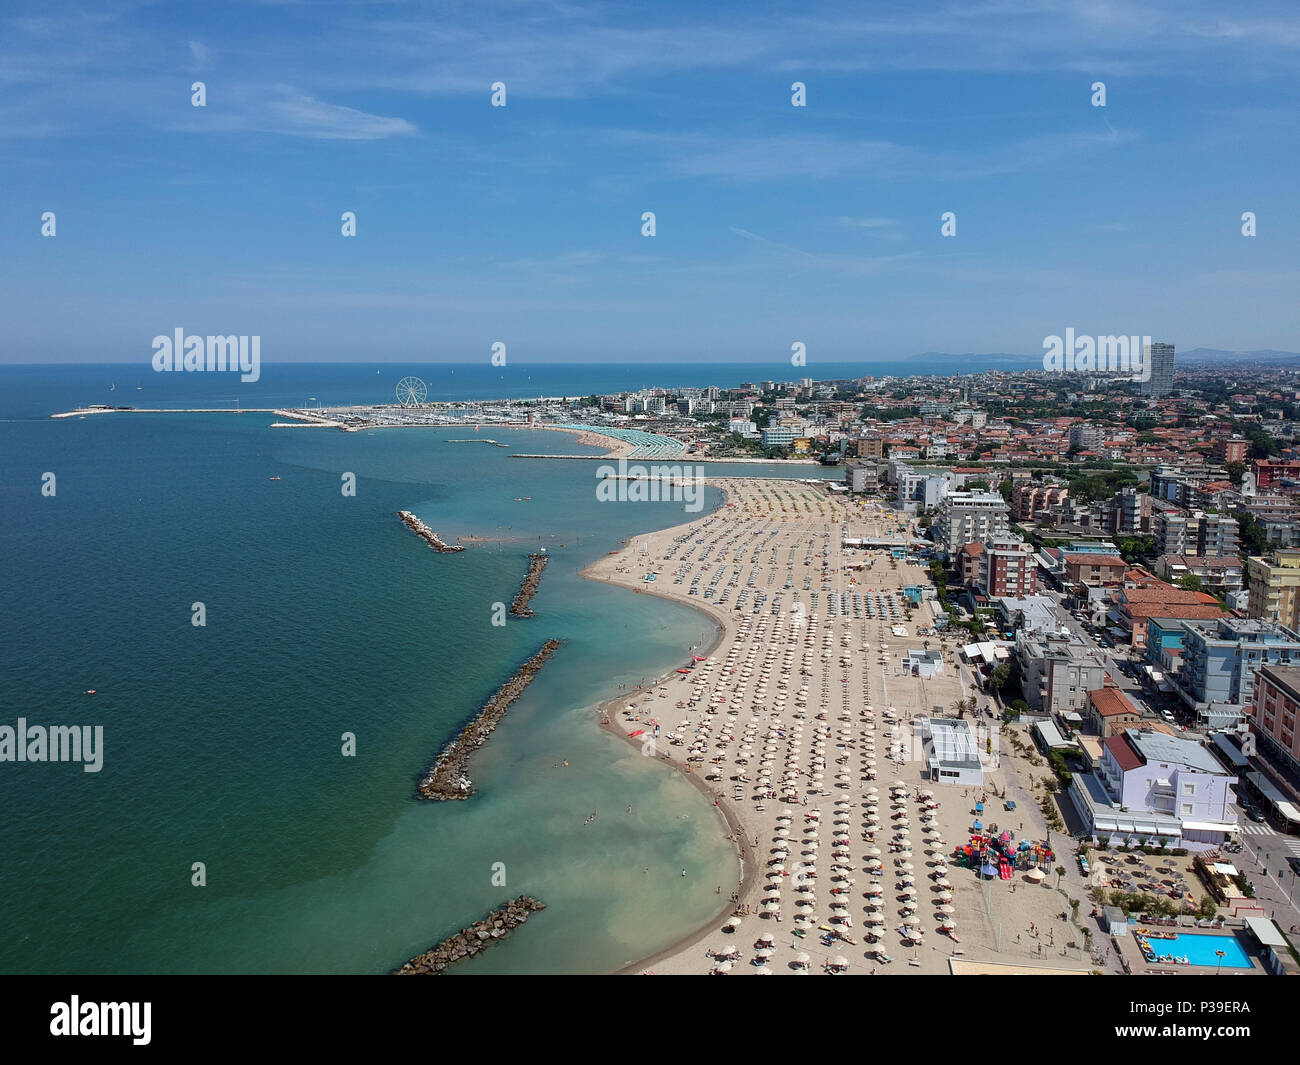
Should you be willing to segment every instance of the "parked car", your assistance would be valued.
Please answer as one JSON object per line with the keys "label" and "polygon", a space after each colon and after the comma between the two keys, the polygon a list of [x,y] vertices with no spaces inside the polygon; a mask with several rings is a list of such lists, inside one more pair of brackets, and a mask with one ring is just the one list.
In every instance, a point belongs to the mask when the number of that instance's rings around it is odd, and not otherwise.
{"label": "parked car", "polygon": [[1246,811],[1247,816],[1252,822],[1261,823],[1265,822],[1266,819],[1262,812],[1254,808],[1248,808]]}
{"label": "parked car", "polygon": [[1300,875],[1300,857],[1288,857],[1287,863],[1293,873]]}

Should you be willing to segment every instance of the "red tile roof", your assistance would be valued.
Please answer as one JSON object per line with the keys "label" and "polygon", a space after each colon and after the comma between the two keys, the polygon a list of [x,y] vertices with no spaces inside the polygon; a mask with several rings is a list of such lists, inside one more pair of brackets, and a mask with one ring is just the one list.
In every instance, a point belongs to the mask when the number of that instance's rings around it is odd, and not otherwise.
{"label": "red tile roof", "polygon": [[1110,737],[1103,741],[1103,746],[1110,752],[1123,771],[1130,771],[1141,767],[1143,763],[1140,757],[1127,741],[1125,734],[1121,733]]}
{"label": "red tile roof", "polygon": [[1129,699],[1117,688],[1104,688],[1089,692],[1089,699],[1100,716],[1107,717],[1124,714],[1137,715],[1139,712]]}
{"label": "red tile roof", "polygon": [[1227,612],[1227,608],[1221,605],[1201,604],[1177,604],[1158,603],[1154,604],[1130,606],[1123,612],[1133,619],[1146,618],[1171,618],[1187,620],[1211,620],[1219,617]]}
{"label": "red tile roof", "polygon": [[1130,604],[1214,604],[1218,602],[1213,596],[1206,593],[1175,588],[1171,585],[1160,585],[1162,586],[1126,589],[1122,593],[1125,601]]}
{"label": "red tile roof", "polygon": [[1116,567],[1123,567],[1127,564],[1119,556],[1085,553],[1066,555],[1064,561],[1069,565],[1086,565]]}

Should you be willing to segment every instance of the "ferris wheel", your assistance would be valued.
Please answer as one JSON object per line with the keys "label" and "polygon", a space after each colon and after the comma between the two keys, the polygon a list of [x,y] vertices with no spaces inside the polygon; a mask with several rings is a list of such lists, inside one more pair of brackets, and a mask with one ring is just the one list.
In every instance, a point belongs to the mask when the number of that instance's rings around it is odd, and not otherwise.
{"label": "ferris wheel", "polygon": [[399,405],[406,407],[422,405],[425,401],[427,396],[427,386],[423,380],[414,376],[408,376],[401,379],[396,385],[396,397]]}

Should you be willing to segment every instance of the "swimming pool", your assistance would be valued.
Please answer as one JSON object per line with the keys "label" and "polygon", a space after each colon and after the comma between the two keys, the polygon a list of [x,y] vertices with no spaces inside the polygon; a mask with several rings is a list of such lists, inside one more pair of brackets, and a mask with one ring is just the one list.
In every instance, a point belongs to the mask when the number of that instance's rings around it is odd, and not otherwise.
{"label": "swimming pool", "polygon": [[1180,934],[1171,939],[1150,939],[1150,944],[1158,955],[1171,954],[1175,956],[1186,956],[1191,965],[1219,967],[1220,960],[1215,952],[1223,950],[1222,968],[1253,968],[1250,959],[1234,935],[1184,935]]}

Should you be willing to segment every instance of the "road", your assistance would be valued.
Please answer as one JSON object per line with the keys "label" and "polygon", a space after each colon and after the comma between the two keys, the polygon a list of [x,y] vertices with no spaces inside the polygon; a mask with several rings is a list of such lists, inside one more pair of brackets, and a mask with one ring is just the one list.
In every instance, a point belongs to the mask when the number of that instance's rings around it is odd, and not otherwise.
{"label": "road", "polygon": [[1300,857],[1300,838],[1279,833],[1269,825],[1251,822],[1243,812],[1239,812],[1239,820],[1242,827],[1241,840],[1245,849],[1234,857],[1242,870],[1254,883],[1257,898],[1283,928],[1300,926],[1300,888],[1297,884],[1297,877],[1287,864],[1287,857]]}

